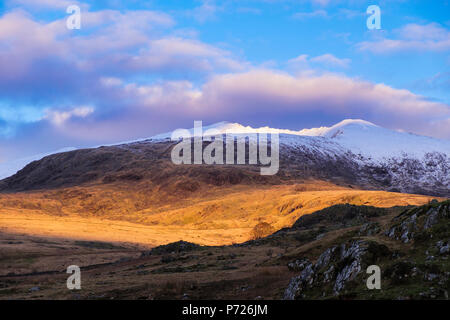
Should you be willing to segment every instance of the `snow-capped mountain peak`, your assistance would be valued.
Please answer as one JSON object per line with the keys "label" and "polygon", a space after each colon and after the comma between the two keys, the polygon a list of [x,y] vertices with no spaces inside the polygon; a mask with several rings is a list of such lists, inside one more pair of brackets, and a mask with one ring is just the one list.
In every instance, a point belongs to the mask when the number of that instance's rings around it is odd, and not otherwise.
{"label": "snow-capped mountain peak", "polygon": [[334,141],[351,150],[355,153],[364,155],[373,159],[377,159],[407,156],[421,158],[431,152],[438,152],[443,153],[450,157],[450,141],[444,140],[403,132],[387,129],[363,120],[345,120],[327,129],[324,129],[321,135]]}
{"label": "snow-capped mountain peak", "polygon": [[[265,133],[277,133],[286,135],[309,136],[317,136],[332,137],[335,132],[345,130],[352,128],[357,130],[359,129],[363,130],[369,127],[379,127],[374,124],[365,120],[355,119],[346,119],[330,127],[323,127],[297,130],[275,128],[267,126],[261,127],[257,127],[245,126],[239,123],[236,123],[224,121],[201,127],[204,133],[212,129],[217,130],[220,134],[224,134],[228,133],[232,134]],[[156,135],[151,137],[151,139],[166,139],[171,137],[172,132],[167,132],[165,133]],[[193,135],[194,129],[192,128],[187,130]]]}
{"label": "snow-capped mountain peak", "polygon": [[320,135],[325,137],[334,138],[345,133],[349,131],[353,132],[357,132],[368,131],[372,129],[379,128],[378,126],[370,122],[364,120],[358,119],[346,119],[330,127],[325,129]]}
{"label": "snow-capped mountain peak", "polygon": [[[444,185],[450,184],[450,169],[446,169],[450,167],[450,141],[438,139],[387,129],[361,119],[346,119],[330,127],[323,127],[297,130],[271,128],[267,126],[258,128],[225,121],[202,127],[203,133],[208,133],[209,129],[214,129],[221,134],[280,133],[281,152],[291,153],[293,149],[311,153],[312,157],[344,158],[350,161],[355,161],[362,165],[374,166],[388,168],[398,166],[406,161],[413,161],[426,169],[428,173],[420,179],[430,179],[430,174],[440,178]],[[41,155],[0,164],[0,179],[8,177],[24,167],[30,162],[41,158],[45,155]],[[172,132],[168,132],[148,138],[108,145],[130,145],[136,143],[151,143],[155,141],[170,140]],[[60,150],[56,152],[44,154],[49,155],[66,150]],[[192,135],[195,129],[190,129]]]}
{"label": "snow-capped mountain peak", "polygon": [[[380,160],[395,157],[401,157],[406,154],[412,157],[417,157],[422,158],[425,154],[438,151],[445,154],[450,157],[450,141],[433,138],[387,129],[365,120],[357,119],[346,119],[330,127],[322,127],[298,130],[282,129],[274,128],[266,126],[262,127],[257,127],[245,126],[241,124],[223,121],[202,128],[203,134],[210,132],[210,129],[214,129],[221,134],[277,133],[281,135],[281,143],[288,144],[299,144],[306,143],[307,140],[300,138],[305,137],[317,138],[321,141],[326,138],[330,142],[338,144],[342,147],[366,158],[376,160]],[[150,139],[170,139],[171,132],[166,133],[154,136]],[[192,136],[194,133],[194,128],[189,129]]]}
{"label": "snow-capped mountain peak", "polygon": [[346,119],[330,127],[322,127],[306,129],[303,129],[297,132],[299,135],[310,136],[326,136],[331,137],[336,132],[340,130],[344,130],[346,128],[350,128],[350,127],[362,129],[372,126],[377,126],[370,122],[364,120],[358,119]]}

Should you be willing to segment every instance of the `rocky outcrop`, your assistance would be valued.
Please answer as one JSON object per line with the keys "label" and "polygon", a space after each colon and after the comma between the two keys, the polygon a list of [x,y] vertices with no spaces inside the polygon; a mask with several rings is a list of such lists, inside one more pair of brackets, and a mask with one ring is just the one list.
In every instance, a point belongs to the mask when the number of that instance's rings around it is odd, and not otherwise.
{"label": "rocky outcrop", "polygon": [[[307,299],[311,293],[316,290],[329,291],[336,296],[345,288],[348,283],[356,280],[357,278],[366,267],[376,262],[377,260],[390,254],[389,249],[385,246],[376,242],[359,240],[355,240],[335,246],[329,248],[322,253],[314,264],[305,259],[298,260],[289,264],[291,270],[300,270],[302,272],[297,276],[292,278],[284,294],[284,299],[290,300],[299,299]],[[295,266],[301,267],[296,269]]]}
{"label": "rocky outcrop", "polygon": [[[391,220],[386,227],[382,227],[381,222],[368,222],[359,227],[347,232],[343,237],[344,241],[328,248],[320,255],[314,263],[304,258],[291,262],[288,266],[291,271],[300,272],[297,276],[293,277],[284,293],[284,299],[314,299],[335,297],[346,298],[359,297],[389,299],[448,299],[448,290],[450,283],[450,267],[449,263],[450,245],[450,200],[442,202],[433,201],[426,205],[406,210]],[[380,267],[382,274],[382,290],[374,291],[369,291],[364,282],[366,278],[365,271],[369,265],[376,265]],[[392,251],[382,243],[392,245]],[[394,246],[392,240],[399,241]]]}
{"label": "rocky outcrop", "polygon": [[440,255],[445,255],[450,253],[450,244],[448,240],[446,241],[441,241],[443,240],[436,242],[436,246]]}
{"label": "rocky outcrop", "polygon": [[364,224],[360,229],[357,235],[364,236],[372,236],[379,233],[381,231],[381,227],[379,223],[377,222],[371,222]]}
{"label": "rocky outcrop", "polygon": [[294,261],[288,264],[288,269],[291,271],[301,272],[302,271],[308,266],[312,264],[308,259],[304,258],[303,259],[297,260]]}
{"label": "rocky outcrop", "polygon": [[301,141],[294,145],[280,145],[280,158],[285,168],[289,167],[289,175],[299,175],[320,178],[338,179],[339,181],[367,188],[381,189],[388,191],[439,196],[450,196],[450,159],[444,152],[429,152],[421,158],[406,154],[390,158],[375,160],[363,155],[355,153],[340,146],[322,141],[318,142]]}
{"label": "rocky outcrop", "polygon": [[419,238],[423,238],[434,226],[450,218],[450,203],[447,201],[440,203],[435,203],[406,211],[399,216],[393,221],[395,222],[385,233],[385,235],[396,240],[400,240],[404,243],[408,243],[413,240],[419,235]]}

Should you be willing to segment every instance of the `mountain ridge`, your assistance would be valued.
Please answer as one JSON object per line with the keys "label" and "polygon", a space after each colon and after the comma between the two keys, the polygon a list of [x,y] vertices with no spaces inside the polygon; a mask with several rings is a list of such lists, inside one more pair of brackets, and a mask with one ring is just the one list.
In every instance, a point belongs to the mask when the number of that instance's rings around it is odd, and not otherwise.
{"label": "mountain ridge", "polygon": [[[393,154],[400,156],[405,150],[399,147],[399,141],[403,148],[410,149],[408,153],[413,153],[422,157],[428,152],[439,151],[445,154],[450,158],[450,141],[418,135],[410,133],[398,132],[384,128],[362,119],[346,119],[330,127],[322,127],[298,130],[280,129],[272,128],[267,126],[263,127],[255,128],[237,123],[224,121],[203,127],[203,131],[211,129],[215,129],[222,133],[230,132],[235,134],[258,133],[279,133],[281,136],[281,143],[287,144],[292,143],[292,137],[323,137],[329,139],[356,154],[361,154],[367,158],[381,158],[389,156]],[[69,151],[85,149],[87,148],[82,148],[66,147],[53,152],[44,153],[11,161],[6,163],[0,163],[0,179],[7,178],[16,173],[32,162],[43,158],[47,156]],[[391,143],[388,150],[380,155],[380,148],[374,151],[373,147],[378,145],[372,140],[368,144],[358,138],[354,134],[363,133],[365,139],[373,135],[373,131],[367,129],[371,129],[375,128],[384,133],[379,139],[393,139],[395,144]],[[116,146],[141,142],[150,141],[170,140],[171,132],[167,132],[151,136],[151,137],[96,146],[87,149]],[[350,133],[351,137],[344,139],[346,135]],[[417,145],[423,146],[423,149],[417,149]],[[388,146],[384,142],[383,147]],[[189,131],[193,133],[192,127]],[[355,128],[359,129],[355,133]],[[366,147],[371,147],[368,151]],[[431,144],[433,148],[428,147]]]}
{"label": "mountain ridge", "polygon": [[[450,196],[450,141],[441,140],[388,130],[363,120],[345,120],[334,126],[326,129],[322,128],[316,132],[316,136],[310,135],[280,133],[280,171],[276,176],[263,178],[257,175],[258,165],[212,165],[176,166],[170,160],[170,150],[177,142],[172,140],[165,134],[122,144],[77,150],[50,155],[29,164],[15,174],[0,181],[0,191],[5,192],[74,186],[89,183],[106,184],[116,182],[148,181],[160,185],[176,176],[183,177],[193,185],[199,182],[214,185],[217,179],[231,183],[265,183],[276,184],[308,179],[324,180],[343,185],[354,185],[363,189],[390,191],[438,196]],[[220,133],[232,132],[245,134],[259,132],[269,132],[270,128],[254,128],[222,122],[216,125],[204,127],[205,131],[215,127]],[[194,184],[194,175],[198,181]]]}

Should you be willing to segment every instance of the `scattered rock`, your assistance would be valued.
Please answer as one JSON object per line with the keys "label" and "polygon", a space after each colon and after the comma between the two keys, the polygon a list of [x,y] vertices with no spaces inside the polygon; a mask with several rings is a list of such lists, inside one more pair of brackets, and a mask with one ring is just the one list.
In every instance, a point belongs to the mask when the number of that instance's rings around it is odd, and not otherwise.
{"label": "scattered rock", "polygon": [[380,224],[376,222],[370,222],[365,224],[360,228],[359,233],[360,236],[371,236],[379,233],[381,230]]}
{"label": "scattered rock", "polygon": [[434,234],[430,232],[430,229],[444,219],[450,217],[450,205],[445,202],[439,205],[427,206],[406,211],[393,220],[400,221],[385,232],[385,235],[396,240],[400,240],[405,243],[408,243],[412,240],[417,240],[422,242],[433,238]]}
{"label": "scattered rock", "polygon": [[307,298],[308,292],[315,287],[321,286],[335,282],[332,287],[334,294],[339,294],[344,288],[348,282],[355,280],[365,267],[377,261],[380,256],[387,256],[391,254],[387,247],[372,241],[355,240],[338,246],[334,246],[327,249],[320,255],[316,263],[313,264],[306,259],[297,260],[289,264],[292,270],[301,270],[301,272],[297,277],[292,278],[284,294],[284,299],[289,300]]}
{"label": "scattered rock", "polygon": [[426,213],[427,217],[424,227],[425,230],[429,229],[438,222],[438,208],[432,208]]}
{"label": "scattered rock", "polygon": [[428,273],[426,274],[425,274],[424,278],[426,279],[424,280],[431,281],[432,281],[438,278],[439,276],[438,274]]}
{"label": "scattered rock", "polygon": [[438,247],[439,254],[444,255],[444,254],[448,254],[450,251],[450,244],[447,242],[442,241],[438,241],[436,244],[437,249]]}
{"label": "scattered rock", "polygon": [[312,264],[308,259],[304,258],[302,259],[293,261],[287,265],[289,270],[292,271],[300,272],[304,270],[306,266]]}

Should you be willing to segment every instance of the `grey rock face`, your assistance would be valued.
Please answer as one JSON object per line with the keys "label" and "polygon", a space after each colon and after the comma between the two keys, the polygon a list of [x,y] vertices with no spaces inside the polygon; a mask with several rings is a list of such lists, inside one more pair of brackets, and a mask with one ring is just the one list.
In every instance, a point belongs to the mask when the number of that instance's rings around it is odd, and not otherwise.
{"label": "grey rock face", "polygon": [[298,296],[299,288],[301,284],[300,280],[300,276],[295,276],[297,277],[292,278],[288,286],[285,291],[283,298],[285,300],[294,300]]}
{"label": "grey rock face", "polygon": [[314,268],[312,263],[309,263],[299,276],[294,277],[290,282],[287,289],[285,290],[284,299],[287,300],[293,300],[297,298],[302,296],[302,292],[304,288],[311,286],[314,280]]}
{"label": "grey rock face", "polygon": [[395,236],[396,227],[394,227],[384,233],[386,234],[386,235],[391,238],[394,238]]}
{"label": "grey rock face", "polygon": [[418,159],[406,154],[402,156],[376,161],[363,155],[354,153],[338,144],[334,140],[328,141],[323,141],[319,139],[300,139],[294,145],[281,142],[280,153],[284,163],[289,163],[290,168],[302,175],[318,177],[328,176],[339,177],[349,183],[391,191],[444,196],[450,196],[450,159],[445,153],[437,152],[431,152]]}
{"label": "grey rock face", "polygon": [[341,261],[345,259],[349,260],[352,262],[346,265],[341,272],[337,274],[334,290],[337,293],[343,289],[346,282],[354,279],[361,271],[361,258],[365,253],[367,249],[362,246],[363,241],[356,241],[351,244],[347,249],[345,245],[341,245]]}
{"label": "grey rock face", "polygon": [[370,222],[365,224],[360,228],[359,233],[359,235],[364,236],[371,236],[376,234],[380,232],[380,227],[379,223]]}
{"label": "grey rock face", "polygon": [[[287,299],[315,299],[323,297],[338,296],[351,298],[366,288],[362,279],[366,279],[365,270],[370,265],[382,265],[383,278],[393,286],[408,286],[412,283],[427,286],[443,288],[448,287],[450,272],[446,272],[448,256],[450,252],[450,242],[448,238],[448,226],[450,215],[450,201],[439,203],[434,202],[424,206],[407,209],[390,221],[389,226],[384,232],[385,236],[407,243],[409,245],[398,244],[392,247],[395,251],[389,250],[382,239],[378,241],[372,241],[359,238],[355,239],[355,230],[348,234],[354,240],[346,240],[340,244],[329,247],[319,255],[315,263],[311,263],[307,260],[293,261],[298,265],[300,274],[292,279],[283,296]],[[430,293],[425,292],[420,298],[434,299],[448,297],[448,292],[438,291]],[[372,227],[370,222],[361,226],[356,232],[359,237],[366,237]],[[408,298],[416,298],[415,293],[403,297]],[[376,233],[381,236],[380,231]]]}
{"label": "grey rock face", "polygon": [[424,278],[426,279],[424,280],[431,281],[432,281],[438,278],[439,276],[438,274],[428,273],[426,274],[425,274]]}
{"label": "grey rock face", "polygon": [[402,230],[402,234],[400,238],[404,243],[408,243],[413,237],[414,235],[413,230],[414,232],[417,228],[417,223],[416,225],[417,219],[417,214],[414,214],[409,218],[404,221],[401,226]]}
{"label": "grey rock face", "polygon": [[442,241],[438,241],[436,244],[437,249],[439,250],[439,254],[444,255],[449,253],[450,251],[450,244],[447,242]]}
{"label": "grey rock face", "polygon": [[292,278],[284,294],[284,299],[301,299],[307,297],[308,290],[330,283],[334,282],[333,289],[334,294],[338,294],[344,289],[347,282],[354,280],[361,272],[365,266],[364,260],[365,256],[369,251],[370,243],[362,240],[357,240],[349,243],[345,243],[341,245],[328,248],[321,254],[315,264],[309,263],[305,260],[298,260],[292,263],[292,265],[300,265],[305,267],[298,276]]}
{"label": "grey rock face", "polygon": [[426,221],[424,227],[425,230],[429,229],[438,222],[438,214],[439,212],[437,208],[431,208],[426,214],[427,216]]}
{"label": "grey rock face", "polygon": [[329,248],[327,250],[320,255],[315,265],[316,269],[320,269],[329,264],[332,257],[338,248],[337,246]]}
{"label": "grey rock face", "polygon": [[441,204],[441,205],[432,207],[425,210],[414,211],[410,213],[407,212],[396,218],[399,223],[393,226],[383,234],[389,237],[407,243],[415,239],[417,233],[428,231],[434,226],[444,219],[447,219],[450,215],[450,206],[447,204]]}
{"label": "grey rock face", "polygon": [[361,266],[359,261],[358,260],[354,260],[350,265],[345,266],[343,270],[339,273],[336,279],[334,290],[337,293],[343,289],[346,282],[353,279],[358,275],[361,270]]}

